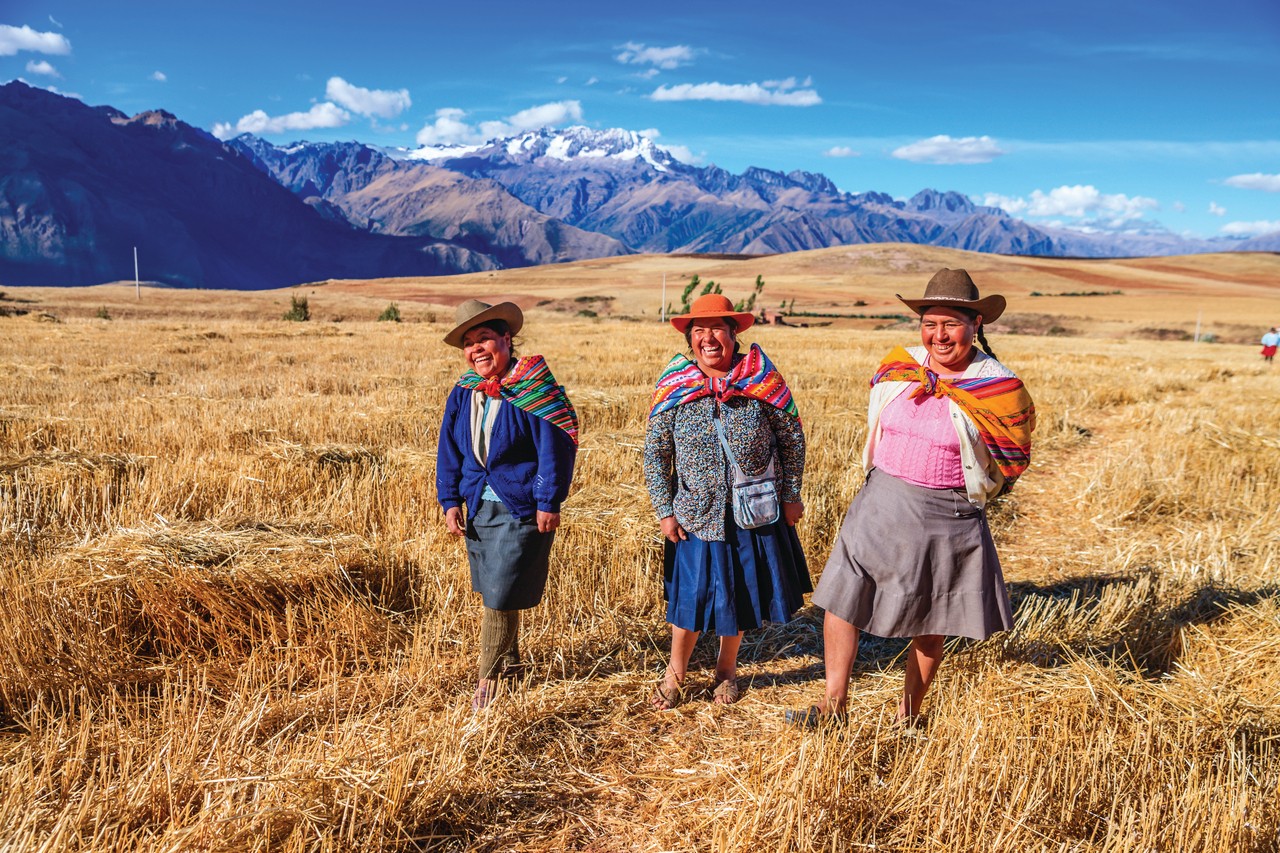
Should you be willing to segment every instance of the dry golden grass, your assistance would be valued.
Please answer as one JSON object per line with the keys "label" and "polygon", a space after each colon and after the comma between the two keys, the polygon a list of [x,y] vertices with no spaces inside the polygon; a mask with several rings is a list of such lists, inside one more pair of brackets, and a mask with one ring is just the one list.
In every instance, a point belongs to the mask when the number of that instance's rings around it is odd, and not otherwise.
{"label": "dry golden grass", "polygon": [[[544,603],[525,618],[524,647],[533,671],[487,715],[469,713],[479,612],[460,543],[446,535],[434,497],[434,445],[443,398],[462,361],[440,342],[444,323],[291,323],[238,319],[281,295],[220,295],[222,318],[165,320],[0,318],[0,850],[579,850],[1277,850],[1280,821],[1280,368],[1265,370],[1253,347],[992,335],[998,354],[1027,380],[1041,410],[1033,468],[992,516],[1015,606],[1016,630],[981,643],[954,642],[927,705],[933,721],[925,738],[900,737],[890,724],[901,677],[901,641],[867,640],[857,664],[847,731],[813,735],[784,728],[781,711],[821,697],[819,612],[749,635],[743,651],[744,700],[725,709],[698,702],[655,714],[644,699],[666,656],[658,538],[641,480],[641,446],[649,386],[680,340],[659,325],[533,316],[523,349],[544,353],[580,408],[585,436]],[[805,419],[810,448],[801,536],[816,576],[859,479],[867,374],[903,332],[763,328],[751,331],[790,378]],[[711,646],[696,652],[694,678],[710,678]],[[65,292],[62,305],[98,305],[97,292]]]}

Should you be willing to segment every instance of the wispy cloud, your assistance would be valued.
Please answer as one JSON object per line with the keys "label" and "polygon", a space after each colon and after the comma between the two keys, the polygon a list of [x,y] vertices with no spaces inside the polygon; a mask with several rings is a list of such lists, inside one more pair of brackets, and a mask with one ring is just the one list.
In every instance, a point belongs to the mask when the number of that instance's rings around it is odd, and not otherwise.
{"label": "wispy cloud", "polygon": [[50,14],[48,17],[50,22],[61,30],[63,28],[63,24],[57,20]]}
{"label": "wispy cloud", "polygon": [[835,158],[844,158],[861,156],[860,152],[848,146],[835,146],[824,152],[824,156]]}
{"label": "wispy cloud", "polygon": [[1225,179],[1224,184],[1239,188],[1259,190],[1270,192],[1280,192],[1280,174],[1251,173],[1233,176]]}
{"label": "wispy cloud", "polygon": [[939,135],[897,148],[892,153],[893,157],[913,162],[946,165],[969,165],[987,163],[1006,153],[990,136],[953,138],[948,135]]}
{"label": "wispy cloud", "polygon": [[1104,194],[1091,185],[1064,186],[1046,192],[1036,189],[1028,198],[1012,197],[991,193],[984,195],[982,203],[987,206],[999,207],[1016,216],[1044,217],[1065,217],[1078,220],[1090,220],[1107,227],[1113,227],[1142,218],[1149,211],[1160,209],[1156,199],[1140,196],[1129,196],[1125,194]]}
{"label": "wispy cloud", "polygon": [[1221,232],[1227,236],[1244,237],[1280,232],[1280,220],[1260,220],[1251,222],[1234,222],[1226,224],[1221,228]]}
{"label": "wispy cloud", "polygon": [[0,25],[0,56],[11,56],[20,51],[27,51],[51,55],[67,55],[71,53],[71,43],[59,33],[37,31],[28,26],[17,27],[9,25]]}
{"label": "wispy cloud", "polygon": [[1208,208],[1208,213],[1212,215],[1221,217],[1226,215],[1227,209],[1217,204],[1216,202],[1210,201]]}
{"label": "wispy cloud", "polygon": [[164,72],[157,70],[151,74],[151,79],[157,82],[167,82],[167,76]]}
{"label": "wispy cloud", "polygon": [[424,146],[467,144],[477,144],[496,138],[511,136],[520,133],[545,127],[555,127],[574,122],[582,121],[583,114],[581,103],[575,99],[538,105],[518,112],[504,119],[474,123],[466,121],[467,111],[457,108],[443,108],[435,111],[433,120],[422,128],[416,136],[418,144]]}
{"label": "wispy cloud", "polygon": [[37,74],[57,78],[61,78],[60,74],[52,64],[45,60],[32,60],[27,62],[26,69],[27,73]]}
{"label": "wispy cloud", "polygon": [[[660,147],[681,162],[688,164],[698,164],[702,162],[702,158],[695,154],[687,146],[664,144]],[[656,143],[661,134],[657,128],[648,128],[637,132],[638,135]]]}
{"label": "wispy cloud", "polygon": [[692,63],[698,51],[688,45],[675,45],[667,47],[649,46],[641,43],[629,42],[621,46],[621,52],[614,56],[619,63],[634,65],[651,65],[657,69],[670,70]]}
{"label": "wispy cloud", "polygon": [[407,88],[395,91],[385,90],[373,90],[353,85],[340,77],[334,76],[327,80],[325,98],[352,112],[366,117],[389,119],[394,117],[410,107],[412,102]]}
{"label": "wispy cloud", "polygon": [[821,104],[822,100],[816,91],[810,88],[796,88],[795,77],[780,81],[767,81],[760,83],[736,84],[724,84],[717,82],[660,86],[648,96],[651,100],[668,102],[685,101],[716,101],[737,102],[757,105],[798,106],[803,107]]}
{"label": "wispy cloud", "polygon": [[339,127],[349,123],[351,116],[348,112],[330,102],[322,102],[314,105],[308,112],[296,112],[274,117],[261,110],[256,110],[238,120],[234,126],[228,123],[216,123],[212,131],[213,135],[221,139],[228,139],[240,133],[251,133],[259,135],[277,134],[292,131]]}

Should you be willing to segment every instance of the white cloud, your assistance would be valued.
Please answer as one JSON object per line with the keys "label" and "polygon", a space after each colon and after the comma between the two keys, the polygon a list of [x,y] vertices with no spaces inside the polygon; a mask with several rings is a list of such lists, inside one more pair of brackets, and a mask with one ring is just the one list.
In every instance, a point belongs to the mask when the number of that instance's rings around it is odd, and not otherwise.
{"label": "white cloud", "polygon": [[561,85],[565,84],[568,80],[568,76],[561,76],[556,78],[556,83]]}
{"label": "white cloud", "polygon": [[37,31],[28,26],[16,27],[9,25],[0,25],[0,56],[11,56],[22,50],[53,55],[67,55],[71,53],[71,43],[63,36],[57,33]]}
{"label": "white cloud", "polygon": [[650,68],[641,72],[637,72],[634,76],[643,80],[649,80],[659,75],[660,71],[655,68]]}
{"label": "white cloud", "polygon": [[523,110],[502,120],[487,121],[474,125],[464,121],[467,114],[464,110],[456,108],[444,108],[436,110],[433,121],[422,128],[416,137],[418,144],[424,146],[480,143],[491,139],[510,136],[526,131],[581,121],[583,117],[581,103],[575,99],[540,105]]}
{"label": "white cloud", "polygon": [[335,76],[327,80],[325,97],[352,112],[363,116],[388,119],[396,116],[412,105],[407,88],[396,91],[384,90],[372,90],[353,85],[339,77]]}
{"label": "white cloud", "polygon": [[1253,173],[1233,176],[1223,182],[1228,185],[1239,188],[1261,190],[1271,192],[1280,192],[1280,174],[1273,174]]}
{"label": "white cloud", "polygon": [[1013,215],[1025,215],[1035,217],[1066,217],[1076,219],[1088,219],[1111,228],[1143,217],[1147,211],[1159,209],[1159,203],[1153,198],[1120,194],[1103,194],[1091,185],[1060,186],[1046,193],[1040,190],[1033,191],[1028,199],[1004,196],[992,193],[985,194],[983,205],[999,207]]}
{"label": "white cloud", "polygon": [[29,73],[60,78],[61,76],[55,67],[47,61],[43,60],[32,60],[27,62],[25,70]]}
{"label": "white cloud", "polygon": [[56,20],[51,14],[48,16],[50,22],[60,29],[63,29],[63,24]]}
{"label": "white cloud", "polygon": [[859,152],[848,146],[835,146],[824,152],[824,157],[843,158],[862,156]]}
{"label": "white cloud", "polygon": [[240,119],[234,126],[227,123],[215,123],[212,134],[221,139],[228,139],[241,133],[252,133],[258,135],[278,134],[290,131],[340,127],[349,122],[351,117],[348,112],[329,102],[322,102],[312,106],[310,111],[290,113],[282,116],[272,117],[262,110],[256,110]]}
{"label": "white cloud", "polygon": [[948,135],[938,135],[895,149],[892,153],[893,157],[914,162],[948,165],[967,165],[987,163],[1006,153],[990,136],[953,138]]}
{"label": "white cloud", "polygon": [[689,46],[677,45],[666,47],[647,46],[640,43],[628,42],[622,46],[622,52],[615,57],[618,62],[625,64],[654,66],[658,69],[669,70],[691,63],[698,52]]}
{"label": "white cloud", "polygon": [[794,89],[794,77],[784,81],[770,81],[763,83],[735,84],[724,84],[717,82],[694,84],[680,84],[673,86],[660,86],[647,97],[656,101],[729,101],[760,105],[811,106],[822,103],[820,96],[813,89]]}
{"label": "white cloud", "polygon": [[1221,232],[1229,236],[1245,237],[1276,232],[1280,232],[1280,220],[1267,221],[1262,220],[1251,222],[1232,222],[1222,227]]}
{"label": "white cloud", "polygon": [[584,81],[586,86],[595,86],[599,81],[599,77],[593,76]]}
{"label": "white cloud", "polygon": [[167,75],[161,71],[157,70],[151,75],[151,79],[158,82],[167,82]]}
{"label": "white cloud", "polygon": [[1227,212],[1226,208],[1219,205],[1215,202],[1211,201],[1209,204],[1208,211],[1211,215],[1220,216],[1218,217],[1225,216]]}

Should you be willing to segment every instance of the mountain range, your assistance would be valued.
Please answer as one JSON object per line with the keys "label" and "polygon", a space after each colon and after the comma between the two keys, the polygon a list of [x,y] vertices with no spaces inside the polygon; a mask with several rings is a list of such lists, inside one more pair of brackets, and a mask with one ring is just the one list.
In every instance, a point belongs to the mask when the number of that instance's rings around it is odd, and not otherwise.
{"label": "mountain range", "polygon": [[1103,235],[1037,227],[957,193],[926,189],[903,201],[880,192],[844,193],[822,174],[752,168],[737,176],[717,167],[684,164],[644,135],[625,130],[542,129],[476,146],[390,150],[357,142],[274,145],[247,134],[225,143],[161,110],[132,116],[15,82],[0,86],[0,284],[90,284],[132,277],[132,247],[138,246],[144,279],[176,285],[242,289],[276,287],[321,279],[447,274],[644,252],[766,254],[866,242],[908,242],[1015,255],[1094,257],[1171,254],[1233,249],[1280,250],[1280,233],[1247,241],[1189,240],[1164,232]]}

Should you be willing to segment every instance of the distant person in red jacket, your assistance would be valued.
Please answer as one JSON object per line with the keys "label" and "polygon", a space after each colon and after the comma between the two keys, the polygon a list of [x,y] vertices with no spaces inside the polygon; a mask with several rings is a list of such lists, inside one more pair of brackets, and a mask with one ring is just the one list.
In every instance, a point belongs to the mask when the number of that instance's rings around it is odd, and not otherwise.
{"label": "distant person in red jacket", "polygon": [[1271,363],[1276,353],[1278,344],[1280,346],[1280,331],[1277,327],[1273,327],[1261,337],[1262,351],[1262,356],[1265,362]]}

